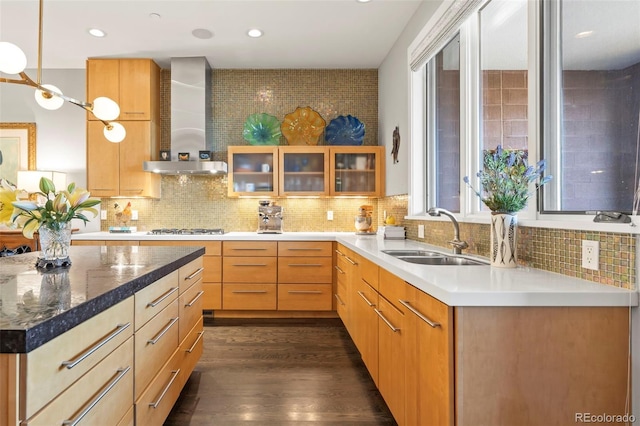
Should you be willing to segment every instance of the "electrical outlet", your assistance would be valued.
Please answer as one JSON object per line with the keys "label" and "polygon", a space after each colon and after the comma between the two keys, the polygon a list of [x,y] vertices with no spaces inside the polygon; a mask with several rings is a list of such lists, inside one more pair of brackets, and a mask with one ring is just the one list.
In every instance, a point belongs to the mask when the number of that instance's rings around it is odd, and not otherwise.
{"label": "electrical outlet", "polygon": [[422,225],[418,225],[418,238],[425,238],[425,230],[424,225],[420,224]]}
{"label": "electrical outlet", "polygon": [[582,240],[582,267],[588,269],[595,270],[599,270],[599,242],[591,240]]}
{"label": "electrical outlet", "polygon": [[107,220],[107,210],[101,210],[100,216],[101,220]]}
{"label": "electrical outlet", "polygon": [[327,211],[327,219],[328,221],[332,221],[333,219],[333,211]]}
{"label": "electrical outlet", "polygon": [[138,220],[138,211],[136,210],[132,210],[131,220]]}

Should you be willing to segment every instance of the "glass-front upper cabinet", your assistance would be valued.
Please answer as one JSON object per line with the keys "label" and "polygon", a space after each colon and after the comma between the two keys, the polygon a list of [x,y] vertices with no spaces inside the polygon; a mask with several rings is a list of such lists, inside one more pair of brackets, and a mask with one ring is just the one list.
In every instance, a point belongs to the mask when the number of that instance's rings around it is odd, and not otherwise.
{"label": "glass-front upper cabinet", "polygon": [[274,196],[278,195],[278,187],[277,176],[278,148],[275,146],[264,147],[248,146],[228,146],[228,166],[230,171],[228,175],[228,196]]}
{"label": "glass-front upper cabinet", "polygon": [[330,148],[331,161],[330,168],[331,172],[330,179],[330,196],[343,195],[384,196],[384,146],[346,146],[344,147],[334,147]]}
{"label": "glass-front upper cabinet", "polygon": [[286,196],[299,195],[329,195],[329,151],[324,147],[292,146],[280,147],[279,154],[279,181],[280,195]]}

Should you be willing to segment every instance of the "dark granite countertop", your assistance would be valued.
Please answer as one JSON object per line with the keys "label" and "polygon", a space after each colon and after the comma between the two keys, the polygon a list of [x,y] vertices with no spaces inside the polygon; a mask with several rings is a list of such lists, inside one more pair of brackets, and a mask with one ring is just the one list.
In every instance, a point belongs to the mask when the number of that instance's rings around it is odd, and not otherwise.
{"label": "dark granite countertop", "polygon": [[43,272],[35,266],[38,252],[0,258],[0,353],[24,353],[29,352],[132,295],[157,280],[204,254],[204,247],[195,247],[98,246],[72,246],[70,250],[71,266]]}

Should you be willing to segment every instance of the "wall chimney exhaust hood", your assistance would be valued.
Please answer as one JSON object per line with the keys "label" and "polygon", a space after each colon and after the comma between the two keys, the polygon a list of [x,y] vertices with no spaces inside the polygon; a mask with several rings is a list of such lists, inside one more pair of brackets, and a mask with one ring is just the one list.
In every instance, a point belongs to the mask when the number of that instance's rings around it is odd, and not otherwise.
{"label": "wall chimney exhaust hood", "polygon": [[[205,57],[183,57],[171,59],[171,156],[170,161],[145,161],[143,167],[145,171],[163,174],[227,174],[227,164],[222,161],[200,161],[200,151],[213,152],[213,130],[211,114],[211,68]],[[183,153],[189,153],[189,161],[179,161],[178,156]]]}

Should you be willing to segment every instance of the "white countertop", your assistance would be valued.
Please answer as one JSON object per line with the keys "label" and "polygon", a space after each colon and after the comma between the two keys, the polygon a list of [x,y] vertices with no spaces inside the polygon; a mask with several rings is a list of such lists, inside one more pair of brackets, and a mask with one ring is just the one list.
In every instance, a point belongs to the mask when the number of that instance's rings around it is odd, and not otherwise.
{"label": "white countertop", "polygon": [[379,236],[358,236],[351,232],[287,232],[280,234],[258,234],[254,232],[230,232],[223,235],[149,235],[145,233],[117,234],[100,232],[96,233],[73,234],[73,240],[179,240],[184,241],[223,240],[300,241],[337,241],[425,292],[451,306],[638,306],[638,292],[592,282],[538,269],[519,267],[515,269],[502,269],[483,265],[475,266],[431,266],[408,263],[381,252],[382,250],[427,249],[449,253],[449,250],[411,240],[386,240]]}

